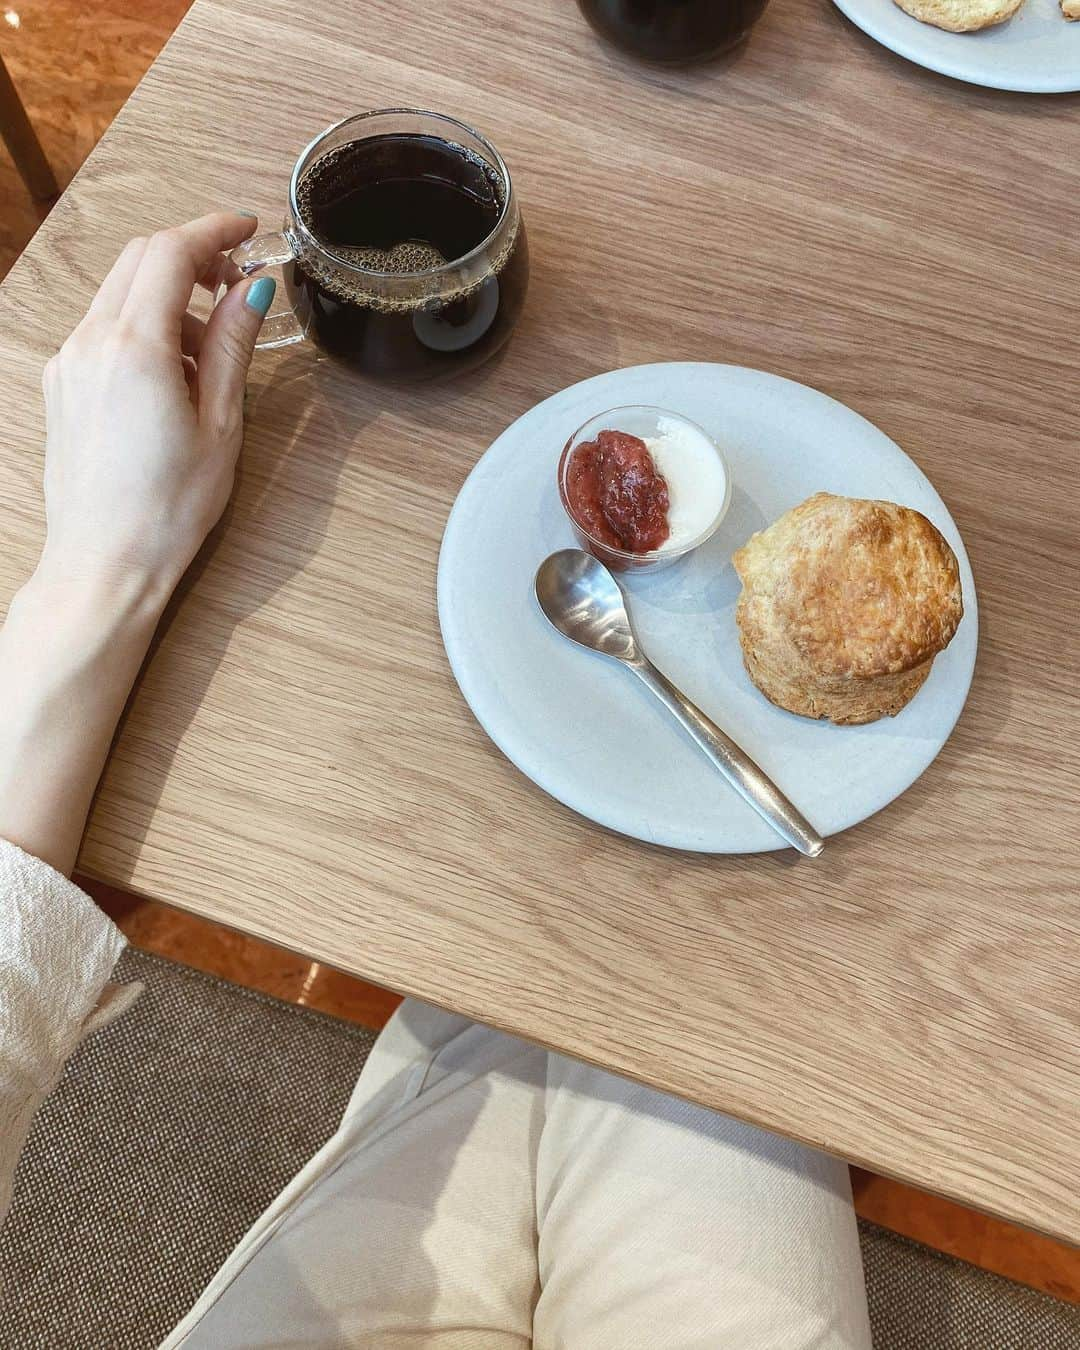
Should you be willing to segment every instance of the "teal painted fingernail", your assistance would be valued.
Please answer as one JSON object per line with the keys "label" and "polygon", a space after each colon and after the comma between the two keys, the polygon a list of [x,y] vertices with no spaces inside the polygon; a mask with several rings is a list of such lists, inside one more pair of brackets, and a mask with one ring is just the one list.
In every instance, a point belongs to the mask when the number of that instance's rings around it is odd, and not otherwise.
{"label": "teal painted fingernail", "polygon": [[245,304],[261,316],[265,317],[273,300],[276,289],[276,283],[273,278],[266,276],[256,279],[248,289],[245,296]]}
{"label": "teal painted fingernail", "polygon": [[234,208],[234,213],[241,217],[257,219],[257,213],[244,209]]}

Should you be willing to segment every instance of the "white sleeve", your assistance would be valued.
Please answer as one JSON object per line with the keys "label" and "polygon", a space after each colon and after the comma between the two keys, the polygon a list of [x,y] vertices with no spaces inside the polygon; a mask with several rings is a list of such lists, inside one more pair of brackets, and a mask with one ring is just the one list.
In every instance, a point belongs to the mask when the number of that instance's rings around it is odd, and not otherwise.
{"label": "white sleeve", "polygon": [[12,1177],[35,1112],[58,1081],[66,1061],[87,1034],[124,1010],[138,994],[138,986],[107,985],[108,978],[126,943],[122,934],[84,892],[48,865],[0,839],[0,1225],[11,1201]]}

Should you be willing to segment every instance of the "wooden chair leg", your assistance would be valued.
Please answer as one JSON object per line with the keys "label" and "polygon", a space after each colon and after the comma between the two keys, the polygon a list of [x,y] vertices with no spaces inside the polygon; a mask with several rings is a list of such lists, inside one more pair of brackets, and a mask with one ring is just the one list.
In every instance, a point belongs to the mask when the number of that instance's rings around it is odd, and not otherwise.
{"label": "wooden chair leg", "polygon": [[4,63],[0,56],[0,133],[26,186],[35,199],[51,198],[59,193],[59,186]]}

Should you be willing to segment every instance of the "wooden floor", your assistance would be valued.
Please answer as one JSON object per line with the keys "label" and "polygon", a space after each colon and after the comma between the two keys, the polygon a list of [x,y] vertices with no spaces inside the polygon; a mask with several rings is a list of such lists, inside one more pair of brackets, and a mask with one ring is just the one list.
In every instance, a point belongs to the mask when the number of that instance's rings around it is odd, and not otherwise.
{"label": "wooden floor", "polygon": [[[0,49],[62,184],[69,181],[187,9],[185,0],[11,0],[0,0]],[[136,945],[273,995],[373,1027],[381,1026],[399,1001],[393,995],[322,966],[158,904],[87,881],[87,887]],[[853,1173],[858,1211],[875,1221],[979,1265],[1080,1304],[1080,1252],[869,1173]],[[48,209],[30,201],[7,157],[0,151],[0,278],[8,270]]]}

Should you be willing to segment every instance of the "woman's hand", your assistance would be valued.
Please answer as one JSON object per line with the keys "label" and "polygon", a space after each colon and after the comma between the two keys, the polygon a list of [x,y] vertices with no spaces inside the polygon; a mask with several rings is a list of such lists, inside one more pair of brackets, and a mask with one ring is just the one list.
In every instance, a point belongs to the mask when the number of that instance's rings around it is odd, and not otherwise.
{"label": "woman's hand", "polygon": [[[241,442],[245,379],[259,328],[274,294],[271,279],[240,280],[231,275],[225,253],[253,233],[255,218],[221,213],[133,242],[123,251],[75,332],[47,367],[44,379],[47,420],[45,479],[47,541],[36,571],[11,603],[0,639],[0,835],[66,872],[72,868],[91,799],[120,713],[168,597],[228,501]],[[214,288],[222,278],[235,282],[204,325],[186,311],[196,284]]]}
{"label": "woman's hand", "polygon": [[260,325],[273,297],[274,283],[268,278],[237,282],[205,323],[186,311],[197,283],[215,289],[230,266],[223,254],[254,233],[255,218],[221,212],[128,244],[103,283],[82,322],[45,369],[43,381],[47,416],[45,492],[48,533],[42,567],[48,575],[65,579],[136,578],[168,595],[224,509],[231,491],[242,435],[245,379]]}

